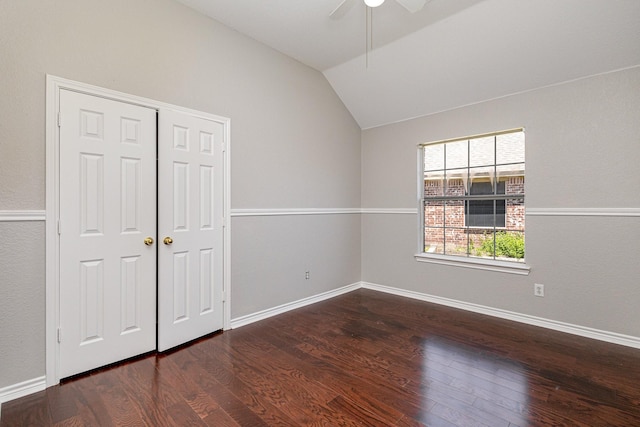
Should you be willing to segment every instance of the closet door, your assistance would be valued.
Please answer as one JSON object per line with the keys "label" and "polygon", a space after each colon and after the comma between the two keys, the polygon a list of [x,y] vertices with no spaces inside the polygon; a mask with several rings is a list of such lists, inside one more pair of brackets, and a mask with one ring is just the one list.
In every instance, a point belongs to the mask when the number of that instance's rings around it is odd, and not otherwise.
{"label": "closet door", "polygon": [[159,110],[158,167],[158,237],[158,350],[163,351],[223,328],[223,229],[222,225],[223,205],[223,152],[224,124],[171,110]]}
{"label": "closet door", "polygon": [[63,378],[153,350],[156,346],[156,148],[156,110],[65,90],[60,90],[60,210],[59,216],[60,270],[59,376]]}

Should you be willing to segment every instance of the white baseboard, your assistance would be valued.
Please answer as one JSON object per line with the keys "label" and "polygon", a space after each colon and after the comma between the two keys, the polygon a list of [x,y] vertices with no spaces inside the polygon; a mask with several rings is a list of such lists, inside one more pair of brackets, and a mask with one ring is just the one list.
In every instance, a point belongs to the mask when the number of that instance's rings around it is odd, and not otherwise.
{"label": "white baseboard", "polygon": [[12,385],[0,388],[0,412],[1,410],[1,405],[6,402],[40,391],[45,390],[46,386],[46,376],[43,376]]}
{"label": "white baseboard", "polygon": [[271,308],[247,315],[236,318],[231,320],[231,329],[238,328],[264,319],[312,304],[344,294],[361,288],[361,282],[353,284],[312,296]]}
{"label": "white baseboard", "polygon": [[549,329],[580,336],[606,342],[640,349],[640,337],[630,336],[562,322],[494,308],[460,301],[402,289],[365,282],[361,282],[361,287],[364,288],[433,303],[487,315],[517,322]]}
{"label": "white baseboard", "polygon": [[265,310],[230,320],[232,329],[247,325],[280,314],[362,288],[378,291],[428,302],[504,319],[521,323],[545,328],[614,344],[640,349],[640,337],[636,337],[553,320],[466,302],[372,283],[366,282],[359,282],[344,287]]}

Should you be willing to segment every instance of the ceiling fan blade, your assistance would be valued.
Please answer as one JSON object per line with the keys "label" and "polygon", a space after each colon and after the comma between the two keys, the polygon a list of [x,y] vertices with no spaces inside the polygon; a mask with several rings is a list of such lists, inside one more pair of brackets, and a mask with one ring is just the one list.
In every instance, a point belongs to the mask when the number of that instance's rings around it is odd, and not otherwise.
{"label": "ceiling fan blade", "polygon": [[339,19],[343,17],[355,4],[357,0],[344,0],[329,14],[330,18],[335,19]]}
{"label": "ceiling fan blade", "polygon": [[415,13],[423,8],[427,1],[428,0],[395,0],[411,13]]}

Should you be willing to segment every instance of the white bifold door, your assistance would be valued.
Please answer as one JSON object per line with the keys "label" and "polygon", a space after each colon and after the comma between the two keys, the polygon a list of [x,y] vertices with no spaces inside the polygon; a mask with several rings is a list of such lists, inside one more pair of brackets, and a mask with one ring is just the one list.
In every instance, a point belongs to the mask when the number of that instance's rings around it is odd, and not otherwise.
{"label": "white bifold door", "polygon": [[156,230],[156,110],[62,90],[60,96],[60,288],[59,371],[61,378],[153,350],[156,346],[156,248],[149,239],[155,240]]}
{"label": "white bifold door", "polygon": [[66,90],[60,90],[59,263],[59,377],[63,378],[157,349],[162,351],[222,328],[223,173],[222,149],[224,124],[178,112],[153,109]]}
{"label": "white bifold door", "polygon": [[159,114],[158,211],[159,225],[158,276],[158,350],[162,351],[219,329],[223,328],[223,297],[222,293],[223,209],[222,202],[223,183],[222,158],[224,126],[220,123],[168,110],[161,110]]}

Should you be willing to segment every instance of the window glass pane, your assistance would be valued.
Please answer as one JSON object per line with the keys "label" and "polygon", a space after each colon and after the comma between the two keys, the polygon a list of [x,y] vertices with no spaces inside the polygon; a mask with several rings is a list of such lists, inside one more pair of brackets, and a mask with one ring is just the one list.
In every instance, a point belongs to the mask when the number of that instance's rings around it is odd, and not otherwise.
{"label": "window glass pane", "polygon": [[465,187],[463,179],[449,179],[446,183],[446,187],[445,196],[465,196]]}
{"label": "window glass pane", "polygon": [[524,176],[511,176],[503,180],[505,184],[505,194],[510,195],[525,195],[525,188],[524,190],[525,183]]}
{"label": "window glass pane", "polygon": [[425,246],[424,251],[427,253],[444,254],[444,228],[425,227]]}
{"label": "window glass pane", "polygon": [[500,165],[496,166],[496,172],[499,178],[504,179],[515,176],[524,176],[524,169],[525,167],[523,163],[519,163],[515,164],[505,165]]}
{"label": "window glass pane", "polygon": [[445,204],[445,227],[464,227],[464,222],[465,214],[464,216],[465,205],[463,200],[455,200],[451,201],[447,201]]}
{"label": "window glass pane", "polygon": [[524,132],[516,132],[512,133],[499,135],[496,138],[496,151],[497,155],[496,162],[497,164],[512,163],[523,163],[525,160],[525,145]]}
{"label": "window glass pane", "polygon": [[524,198],[518,198],[516,199],[510,199],[506,200],[506,228],[510,230],[524,232],[525,228],[525,209]]}
{"label": "window glass pane", "polygon": [[476,257],[501,260],[524,262],[524,232],[510,231],[487,231],[471,239],[470,248],[470,255]]}
{"label": "window glass pane", "polygon": [[487,137],[472,139],[470,142],[470,166],[479,166],[494,165],[495,155],[494,136]]}
{"label": "window glass pane", "polygon": [[473,257],[494,258],[488,255],[488,252],[484,252],[482,248],[485,241],[490,237],[490,244],[493,249],[493,230],[481,229],[475,228],[470,228],[467,232],[469,240],[469,256]]}
{"label": "window glass pane", "polygon": [[495,172],[495,166],[484,166],[482,167],[474,167],[469,169],[469,174],[472,180],[483,179],[487,180],[492,178]]}
{"label": "window glass pane", "polygon": [[424,184],[424,198],[435,197],[440,197],[444,195],[445,182],[441,179],[425,179]]}
{"label": "window glass pane", "polygon": [[[452,142],[446,144],[446,151],[445,153],[446,157],[445,168],[448,170],[460,168],[467,168],[468,164],[468,143],[467,139],[462,141],[458,141]],[[461,170],[456,172],[460,174]]]}
{"label": "window glass pane", "polygon": [[467,234],[464,228],[445,228],[445,254],[450,255],[467,256],[467,249],[468,239]]}
{"label": "window glass pane", "polygon": [[[495,194],[493,182],[486,180],[478,180],[472,182],[470,194],[473,195],[490,195]],[[498,182],[497,189],[497,194],[504,194],[505,188],[505,181],[500,181],[502,182]]]}
{"label": "window glass pane", "polygon": [[470,235],[470,256],[475,257],[489,259],[494,259],[495,247],[495,230],[485,230],[476,230],[476,232]]}
{"label": "window glass pane", "polygon": [[437,170],[442,171],[444,168],[444,162],[445,144],[434,144],[428,145],[423,147],[424,153],[424,171],[432,171]]}
{"label": "window glass pane", "polygon": [[469,227],[494,227],[505,228],[505,200],[470,200],[466,202],[465,225]]}
{"label": "window glass pane", "polygon": [[445,219],[444,201],[425,201],[424,208],[424,216],[425,226],[430,227],[444,227],[445,222],[444,217]]}
{"label": "window glass pane", "polygon": [[513,261],[524,262],[525,250],[525,236],[524,231],[507,231],[503,232],[497,232],[496,237],[496,259],[499,259]]}

